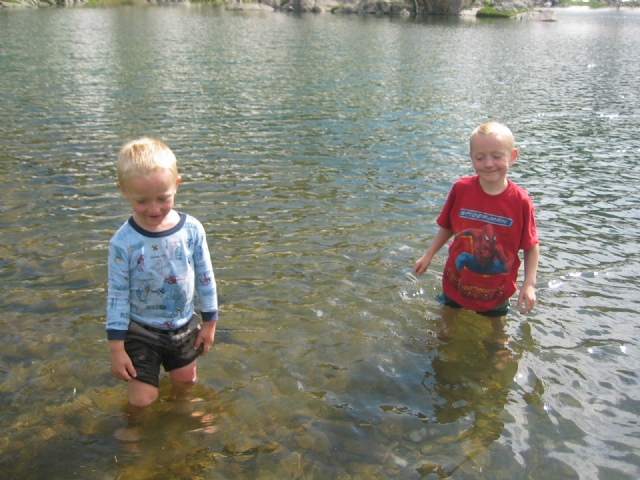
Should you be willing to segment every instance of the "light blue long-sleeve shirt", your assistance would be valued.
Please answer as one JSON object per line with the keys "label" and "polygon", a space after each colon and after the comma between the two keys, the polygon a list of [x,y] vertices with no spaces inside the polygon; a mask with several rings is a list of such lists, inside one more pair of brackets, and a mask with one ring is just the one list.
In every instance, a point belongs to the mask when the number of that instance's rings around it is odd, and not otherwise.
{"label": "light blue long-sleeve shirt", "polygon": [[204,229],[198,220],[180,212],[180,222],[174,227],[164,232],[148,232],[135,223],[132,217],[114,234],[109,245],[108,268],[108,296],[106,326],[108,340],[125,340],[130,320],[159,329],[173,330],[187,324],[194,312],[194,293],[197,293],[198,305],[204,321],[217,321],[218,315],[216,285]]}

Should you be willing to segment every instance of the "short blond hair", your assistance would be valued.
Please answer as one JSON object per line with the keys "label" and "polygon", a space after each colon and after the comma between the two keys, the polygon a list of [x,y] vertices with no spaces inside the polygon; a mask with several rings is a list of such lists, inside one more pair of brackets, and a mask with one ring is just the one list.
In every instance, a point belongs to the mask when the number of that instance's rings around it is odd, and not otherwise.
{"label": "short blond hair", "polygon": [[116,164],[117,175],[119,184],[124,184],[125,180],[134,176],[142,176],[147,175],[159,169],[165,169],[171,172],[175,178],[178,178],[177,161],[175,155],[168,146],[158,139],[147,137],[143,137],[126,143],[120,150]]}
{"label": "short blond hair", "polygon": [[492,121],[483,124],[477,127],[470,135],[470,151],[472,148],[474,139],[479,135],[492,135],[501,138],[505,145],[509,150],[513,150],[515,147],[515,142],[513,134],[507,126],[499,122]]}

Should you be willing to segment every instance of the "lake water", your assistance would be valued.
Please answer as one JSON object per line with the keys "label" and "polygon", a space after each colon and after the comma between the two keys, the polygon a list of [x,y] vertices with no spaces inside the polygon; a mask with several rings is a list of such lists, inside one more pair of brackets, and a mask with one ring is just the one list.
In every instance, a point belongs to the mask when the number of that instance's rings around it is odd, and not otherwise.
{"label": "lake water", "polygon": [[[640,477],[640,348],[638,278],[640,267],[640,10],[559,10],[557,23],[430,18],[234,13],[206,4],[174,7],[18,10],[0,10],[0,180],[2,191],[0,226],[0,470],[6,479],[228,479],[339,478],[634,479]],[[138,443],[122,443],[115,439],[126,397],[126,384],[111,377],[104,324],[107,242],[131,211],[115,186],[114,160],[123,142],[144,135],[158,136],[175,151],[183,179],[176,206],[200,219],[206,227],[222,308],[214,350],[201,360],[191,413],[175,411],[164,376],[159,401],[149,409]],[[502,328],[473,313],[444,311],[436,300],[446,253],[442,250],[425,276],[414,278],[411,268],[436,232],[435,219],[454,180],[471,172],[466,140],[473,127],[489,119],[500,119],[513,129],[521,155],[509,175],[530,192],[536,206],[541,244],[537,308],[525,317],[513,311]],[[507,356],[490,345],[497,337],[507,340]]]}

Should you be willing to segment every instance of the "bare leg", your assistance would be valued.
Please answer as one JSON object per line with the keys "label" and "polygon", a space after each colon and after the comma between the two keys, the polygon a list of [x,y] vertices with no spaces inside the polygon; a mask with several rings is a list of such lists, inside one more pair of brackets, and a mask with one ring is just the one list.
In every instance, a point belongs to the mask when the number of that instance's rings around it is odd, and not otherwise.
{"label": "bare leg", "polygon": [[513,359],[510,351],[508,348],[508,336],[504,328],[506,320],[506,316],[502,316],[500,317],[492,317],[491,321],[493,329],[492,334],[487,343],[487,345],[492,352],[493,350],[494,361],[497,369],[501,370],[505,368],[508,363]]}
{"label": "bare leg", "polygon": [[139,407],[147,407],[158,398],[158,388],[154,386],[134,379],[129,381],[129,403],[134,406]]}
{"label": "bare leg", "polygon": [[197,380],[196,367],[197,369],[197,359],[190,364],[184,367],[170,371],[169,374],[172,386],[170,397],[175,404],[174,411],[181,413],[189,413],[191,400],[189,391],[195,384]]}
{"label": "bare leg", "polygon": [[126,442],[137,442],[140,438],[140,424],[142,423],[143,415],[147,407],[157,399],[158,395],[158,389],[151,385],[132,379],[129,383],[129,389],[128,404],[125,409],[123,420],[126,424],[124,427],[117,429],[114,435],[117,439]]}
{"label": "bare leg", "polygon": [[217,431],[217,427],[213,425],[214,415],[205,413],[204,411],[194,410],[194,402],[199,401],[196,399],[191,399],[190,390],[195,384],[197,380],[196,370],[197,364],[197,359],[194,362],[182,368],[169,372],[172,384],[172,388],[170,397],[173,402],[173,412],[182,415],[189,415],[194,419],[198,420],[204,427],[194,430],[203,433],[212,434]]}
{"label": "bare leg", "polygon": [[505,326],[506,316],[502,316],[498,317],[490,317],[491,322],[492,326],[492,333],[491,337],[488,341],[489,344],[493,345],[497,348],[505,348],[508,342],[508,336],[504,328]]}

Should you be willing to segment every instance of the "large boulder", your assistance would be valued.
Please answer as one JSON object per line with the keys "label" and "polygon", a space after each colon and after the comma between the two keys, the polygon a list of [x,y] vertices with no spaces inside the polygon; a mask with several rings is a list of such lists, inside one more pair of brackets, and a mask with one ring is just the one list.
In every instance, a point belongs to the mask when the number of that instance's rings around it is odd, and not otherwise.
{"label": "large boulder", "polygon": [[472,2],[461,0],[416,0],[420,3],[424,3],[424,9],[422,13],[440,15],[458,15],[463,8]]}
{"label": "large boulder", "polygon": [[470,4],[472,0],[287,0],[281,8],[288,11],[309,12],[318,12],[329,11],[336,13],[385,14],[406,14],[410,12],[420,14],[453,15],[458,15],[464,6]]}
{"label": "large boulder", "polygon": [[330,12],[339,7],[340,7],[343,2],[336,0],[289,0],[281,6],[282,10],[301,12],[316,12],[314,13]]}
{"label": "large boulder", "polygon": [[411,4],[404,0],[346,0],[340,7],[332,9],[336,13],[357,13],[382,15],[387,14],[396,14],[404,12]]}
{"label": "large boulder", "polygon": [[242,11],[256,11],[273,12],[275,7],[267,4],[250,2],[248,3],[243,3],[242,0],[230,0],[225,9],[227,10]]}
{"label": "large boulder", "polygon": [[528,11],[533,9],[533,2],[529,0],[503,0],[501,1],[488,2],[488,6],[492,6],[496,11],[513,12],[517,11],[519,12],[524,11]]}

